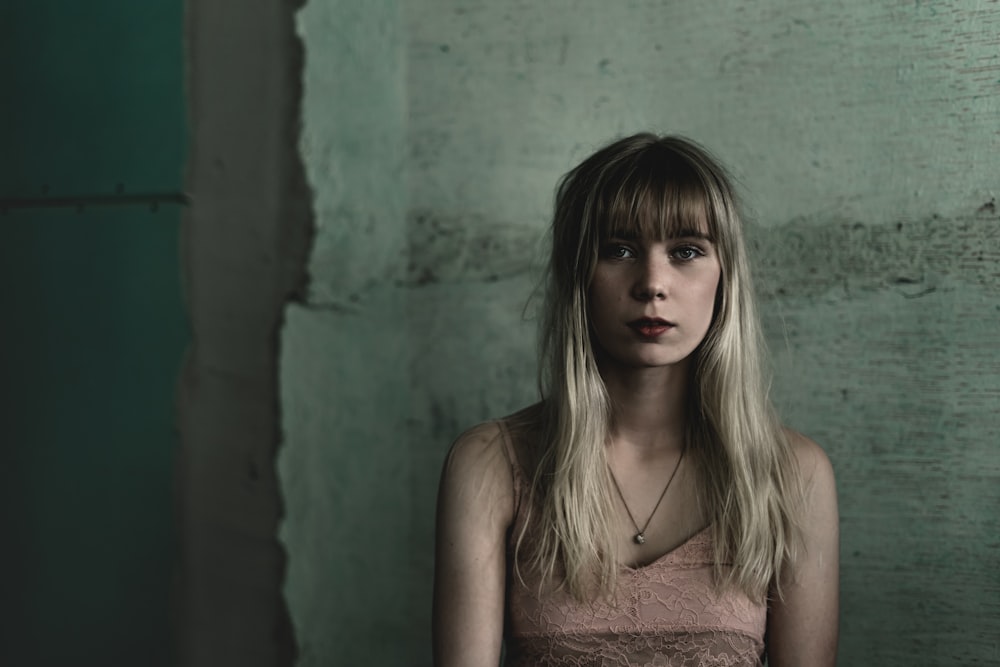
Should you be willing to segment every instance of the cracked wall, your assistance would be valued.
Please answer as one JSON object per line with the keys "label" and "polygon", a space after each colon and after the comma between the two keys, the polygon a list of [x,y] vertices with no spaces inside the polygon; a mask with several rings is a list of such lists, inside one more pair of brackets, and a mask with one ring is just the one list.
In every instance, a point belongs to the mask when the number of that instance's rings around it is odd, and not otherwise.
{"label": "cracked wall", "polygon": [[774,397],[787,422],[823,443],[837,468],[843,528],[841,664],[971,664],[996,660],[1000,553],[996,540],[1000,494],[998,326],[1000,59],[995,44],[1000,8],[995,2],[767,2],[637,3],[416,0],[365,4],[312,0],[298,17],[307,56],[302,145],[318,217],[309,300],[288,313],[281,364],[285,440],[280,469],[288,513],[281,535],[289,553],[288,597],[304,664],[428,664],[433,511],[438,471],[448,444],[463,428],[534,400],[534,298],[555,180],[608,138],[641,129],[683,133],[709,145],[732,167],[746,196],[765,322],[776,370]]}

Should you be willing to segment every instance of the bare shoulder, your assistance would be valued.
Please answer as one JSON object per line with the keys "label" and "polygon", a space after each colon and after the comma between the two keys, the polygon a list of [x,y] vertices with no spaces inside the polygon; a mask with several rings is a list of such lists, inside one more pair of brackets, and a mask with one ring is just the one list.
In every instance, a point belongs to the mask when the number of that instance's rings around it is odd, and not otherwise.
{"label": "bare shoulder", "polygon": [[836,663],[839,608],[839,526],[836,487],[832,465],[824,450],[810,438],[787,428],[785,434],[797,460],[804,491],[804,504],[801,524],[802,551],[789,564],[791,569],[782,573],[783,583],[779,595],[774,597],[769,605],[767,640],[768,664],[774,667],[796,667],[802,665],[833,667]]}
{"label": "bare shoulder", "polygon": [[444,463],[441,478],[441,491],[467,507],[490,507],[493,513],[500,509],[500,516],[493,515],[495,519],[504,520],[507,513],[503,508],[513,508],[513,477],[504,432],[499,422],[493,421],[477,425],[460,434],[452,444]]}
{"label": "bare shoulder", "polygon": [[829,458],[821,446],[808,437],[797,431],[786,427],[783,430],[797,461],[800,474],[807,490],[816,486],[827,487],[835,485],[834,470]]}
{"label": "bare shoulder", "polygon": [[815,566],[836,571],[838,562],[839,522],[838,502],[835,475],[830,459],[817,443],[798,432],[786,429],[786,433],[798,463],[802,485],[804,502],[802,520],[803,537],[808,559],[817,558],[824,564]]}
{"label": "bare shoulder", "polygon": [[488,474],[506,468],[509,463],[504,441],[504,434],[499,422],[491,421],[474,426],[460,434],[452,443],[445,462],[445,469],[460,471],[476,474]]}
{"label": "bare shoulder", "polygon": [[513,517],[513,474],[509,460],[504,430],[498,422],[487,422],[465,431],[452,443],[442,470],[438,499],[436,533],[433,624],[435,665],[497,665],[500,659],[503,628],[506,534]]}

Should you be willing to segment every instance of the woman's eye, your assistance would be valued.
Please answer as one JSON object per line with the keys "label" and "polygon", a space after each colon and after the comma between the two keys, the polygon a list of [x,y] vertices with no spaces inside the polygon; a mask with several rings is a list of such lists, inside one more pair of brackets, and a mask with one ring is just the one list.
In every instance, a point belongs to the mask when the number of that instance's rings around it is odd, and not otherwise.
{"label": "woman's eye", "polygon": [[627,259],[632,258],[634,254],[630,248],[626,246],[618,244],[608,244],[604,250],[604,256],[611,259]]}
{"label": "woman's eye", "polygon": [[704,252],[700,249],[694,246],[682,246],[670,251],[673,257],[681,261],[690,261],[695,259],[700,256],[704,255]]}

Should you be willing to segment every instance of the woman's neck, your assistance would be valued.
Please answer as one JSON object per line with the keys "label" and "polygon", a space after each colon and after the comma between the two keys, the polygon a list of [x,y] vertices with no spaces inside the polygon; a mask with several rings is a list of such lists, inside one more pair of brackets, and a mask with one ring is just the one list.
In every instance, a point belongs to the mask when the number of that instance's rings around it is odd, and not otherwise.
{"label": "woman's neck", "polygon": [[683,448],[686,421],[689,363],[685,362],[667,367],[651,368],[628,368],[616,365],[600,365],[601,374],[608,392],[612,408],[612,441],[615,446],[625,446],[649,453]]}

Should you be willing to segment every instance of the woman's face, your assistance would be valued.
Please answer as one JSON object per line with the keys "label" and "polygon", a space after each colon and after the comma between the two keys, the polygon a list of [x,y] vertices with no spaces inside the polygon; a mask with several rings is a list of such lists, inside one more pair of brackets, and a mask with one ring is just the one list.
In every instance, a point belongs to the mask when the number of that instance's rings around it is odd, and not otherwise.
{"label": "woman's face", "polygon": [[604,359],[627,367],[646,368],[672,365],[687,359],[703,340],[712,322],[721,269],[716,247],[702,231],[692,230],[662,241],[639,238],[611,238],[601,245],[597,262],[588,292],[590,324],[598,346],[603,352]]}

